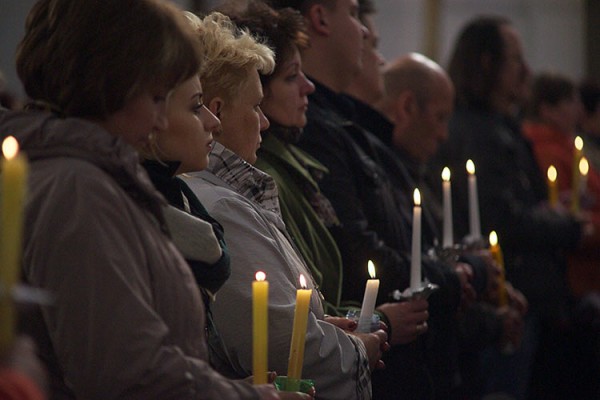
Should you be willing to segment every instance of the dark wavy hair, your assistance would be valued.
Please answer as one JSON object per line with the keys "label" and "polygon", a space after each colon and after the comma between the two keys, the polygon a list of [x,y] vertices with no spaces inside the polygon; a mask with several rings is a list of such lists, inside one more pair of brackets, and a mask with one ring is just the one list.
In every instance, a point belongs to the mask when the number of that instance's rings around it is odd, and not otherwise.
{"label": "dark wavy hair", "polygon": [[[487,109],[491,108],[490,97],[497,83],[500,71],[504,62],[505,45],[501,31],[502,26],[511,25],[510,21],[504,17],[494,16],[483,16],[477,18],[466,25],[459,35],[449,62],[448,73],[455,86],[457,104],[482,107]],[[484,64],[485,55],[488,62]]]}
{"label": "dark wavy hair", "polygon": [[305,29],[304,20],[302,16],[297,10],[290,8],[284,8],[279,10],[275,10],[264,3],[259,1],[251,1],[245,11],[238,15],[232,15],[231,18],[241,29],[247,29],[255,36],[261,39],[266,44],[274,50],[276,65],[272,74],[268,75],[261,75],[261,80],[263,87],[267,87],[273,76],[277,75],[283,65],[293,54],[296,49],[300,50],[309,47],[309,39]]}

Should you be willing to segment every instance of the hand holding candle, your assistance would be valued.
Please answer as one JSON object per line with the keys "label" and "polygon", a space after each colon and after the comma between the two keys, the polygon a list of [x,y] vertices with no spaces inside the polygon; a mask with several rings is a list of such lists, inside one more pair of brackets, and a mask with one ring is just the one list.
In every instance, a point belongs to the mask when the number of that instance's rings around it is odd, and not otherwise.
{"label": "hand holding candle", "polygon": [[372,261],[368,260],[368,270],[371,277],[367,282],[364,296],[359,319],[358,326],[356,332],[367,333],[371,332],[371,324],[379,287],[379,279],[375,279],[375,267]]}
{"label": "hand holding candle", "polygon": [[466,164],[466,168],[469,175],[468,178],[468,187],[469,209],[469,217],[470,235],[475,239],[480,239],[481,235],[480,216],[479,211],[478,198],[477,181],[475,173],[475,166],[472,160],[469,159]]}
{"label": "hand holding candle", "polygon": [[557,176],[557,172],[556,168],[552,165],[550,165],[547,170],[548,184],[549,199],[549,203],[552,208],[556,207],[558,203],[558,195]]}
{"label": "hand holding candle", "polygon": [[255,385],[268,383],[267,375],[268,353],[268,296],[269,284],[266,280],[266,274],[259,270],[256,274],[256,280],[252,283],[253,301],[253,382]]}
{"label": "hand holding candle", "polygon": [[419,190],[415,188],[413,197],[414,197],[413,219],[412,234],[411,270],[410,283],[410,287],[413,292],[421,287],[422,282],[421,281],[421,216],[422,212],[421,205],[421,198]]}
{"label": "hand holding candle", "polygon": [[489,236],[490,250],[492,257],[499,267],[500,269],[500,274],[498,280],[498,306],[504,306],[508,304],[506,286],[505,273],[505,269],[502,251],[499,244],[498,239],[497,233],[492,230]]}
{"label": "hand holding candle", "polygon": [[442,244],[443,248],[448,248],[452,247],[454,243],[453,236],[452,204],[451,191],[451,184],[450,179],[451,175],[449,167],[445,167],[442,172],[443,188],[443,240]]}
{"label": "hand holding candle", "polygon": [[12,291],[19,279],[22,248],[23,220],[23,214],[28,167],[28,163],[23,155],[19,153],[19,146],[17,140],[10,135],[2,142],[2,150],[3,156],[1,166],[0,213],[0,282],[1,286],[0,301],[0,350],[4,350],[13,342],[15,331],[15,311],[13,306]]}
{"label": "hand holding candle", "polygon": [[301,379],[304,355],[305,339],[307,327],[310,301],[312,290],[307,288],[305,276],[301,274],[300,279],[301,289],[297,290],[296,304],[290,350],[288,366],[288,379]]}

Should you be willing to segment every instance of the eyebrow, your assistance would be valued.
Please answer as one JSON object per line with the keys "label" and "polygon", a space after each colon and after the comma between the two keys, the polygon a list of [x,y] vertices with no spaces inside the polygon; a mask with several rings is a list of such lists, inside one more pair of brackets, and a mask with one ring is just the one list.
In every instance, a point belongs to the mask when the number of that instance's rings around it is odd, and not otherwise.
{"label": "eyebrow", "polygon": [[202,92],[199,92],[195,93],[189,98],[193,100],[196,98],[198,98],[198,100],[202,99],[203,95],[203,93]]}

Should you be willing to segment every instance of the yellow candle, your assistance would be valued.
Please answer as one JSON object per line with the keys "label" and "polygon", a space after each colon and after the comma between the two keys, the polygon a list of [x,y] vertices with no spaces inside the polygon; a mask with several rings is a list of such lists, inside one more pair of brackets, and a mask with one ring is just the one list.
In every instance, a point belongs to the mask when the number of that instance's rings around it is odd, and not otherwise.
{"label": "yellow candle", "polygon": [[579,169],[579,165],[582,157],[584,144],[582,138],[578,135],[574,140],[574,153],[572,173],[571,203],[571,212],[575,213],[579,212],[579,207],[580,185],[581,175]]}
{"label": "yellow candle", "polygon": [[478,202],[478,198],[477,179],[475,173],[475,166],[472,160],[469,159],[466,164],[466,168],[468,173],[468,188],[469,210],[469,217],[470,235],[474,238],[481,238],[480,212]]}
{"label": "yellow candle", "polygon": [[371,277],[367,282],[362,305],[357,330],[358,332],[367,333],[371,332],[371,324],[379,287],[379,279],[375,279],[375,267],[372,261],[368,260],[368,270]]}
{"label": "yellow candle", "polygon": [[549,202],[551,207],[556,207],[558,203],[558,197],[557,174],[557,170],[553,165],[549,165],[547,172],[548,182]]}
{"label": "yellow candle", "polygon": [[490,246],[490,250],[492,257],[498,265],[500,269],[500,274],[498,280],[498,303],[500,306],[504,306],[508,304],[505,280],[505,268],[502,251],[500,246],[498,242],[498,237],[496,231],[491,231],[489,238]]}
{"label": "yellow candle", "polygon": [[312,289],[306,289],[306,282],[305,278],[301,273],[300,278],[300,284],[302,288],[297,290],[296,304],[290,350],[288,368],[288,379],[301,379],[304,355],[305,341],[308,319],[309,308]]}
{"label": "yellow candle", "polygon": [[579,170],[581,178],[580,185],[580,194],[582,195],[586,192],[587,188],[587,178],[589,171],[589,163],[586,157],[582,156],[580,161],[579,164]]}
{"label": "yellow candle", "polygon": [[449,248],[453,246],[453,230],[452,209],[451,186],[450,179],[451,175],[449,167],[445,167],[442,172],[443,188],[443,239],[442,244],[443,248]]}
{"label": "yellow candle", "polygon": [[253,313],[253,381],[255,385],[268,383],[267,371],[268,365],[268,298],[269,284],[266,280],[266,273],[259,271],[255,274],[256,280],[252,283]]}
{"label": "yellow candle", "polygon": [[0,195],[0,206],[1,210],[0,219],[0,282],[2,286],[2,292],[0,298],[0,349],[6,349],[14,340],[15,313],[11,296],[13,288],[18,281],[20,268],[20,261],[22,250],[23,212],[28,168],[28,164],[24,156],[19,153],[19,145],[14,137],[10,136],[2,142],[2,152],[4,156],[0,167],[2,179]]}

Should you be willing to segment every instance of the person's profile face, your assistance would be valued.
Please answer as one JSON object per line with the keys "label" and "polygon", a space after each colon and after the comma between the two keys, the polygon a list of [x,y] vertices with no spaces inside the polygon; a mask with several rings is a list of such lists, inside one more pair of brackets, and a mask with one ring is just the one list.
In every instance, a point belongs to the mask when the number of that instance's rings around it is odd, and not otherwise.
{"label": "person's profile face", "polygon": [[214,139],[235,153],[247,162],[253,165],[256,161],[257,157],[256,153],[260,146],[261,140],[260,132],[269,127],[269,122],[263,113],[261,106],[263,99],[263,92],[257,69],[251,69],[248,74],[248,78],[240,90],[230,102],[225,102],[219,115],[221,120],[222,130]]}
{"label": "person's profile face", "polygon": [[168,89],[157,87],[145,91],[141,94],[127,101],[123,107],[99,123],[111,134],[122,137],[127,143],[135,147],[140,148],[148,146],[150,133],[156,130],[166,130],[168,126],[166,111],[167,98],[169,94]]}
{"label": "person's profile face", "polygon": [[197,75],[177,86],[168,100],[167,113],[169,126],[167,130],[157,132],[157,156],[161,159],[167,161],[177,161],[181,162],[178,173],[197,171],[207,168],[208,163],[208,156],[211,150],[212,134],[219,126],[220,122],[203,104],[202,86]]}
{"label": "person's profile face", "polygon": [[269,119],[285,127],[292,127],[301,128],[306,125],[306,112],[308,105],[308,95],[314,91],[315,87],[307,78],[302,71],[302,67],[300,55],[297,49],[294,49],[293,53],[286,59],[282,61],[281,67],[275,76],[273,76],[265,90],[265,97],[261,107]]}

